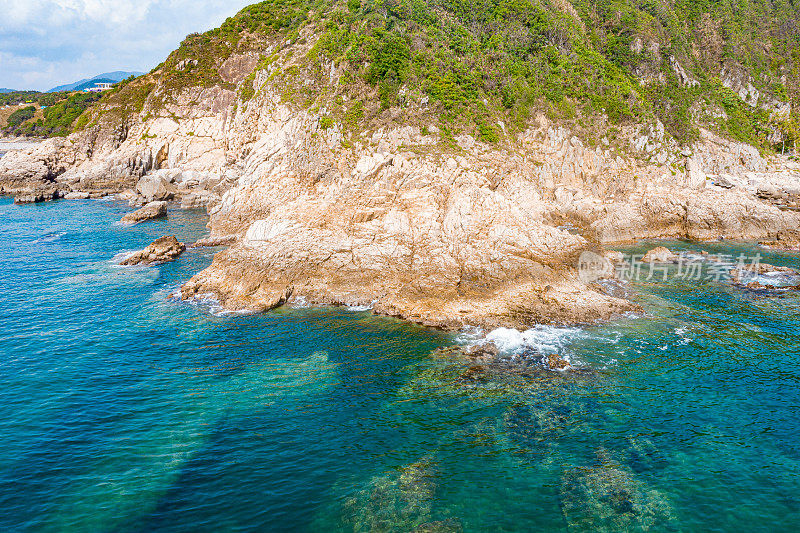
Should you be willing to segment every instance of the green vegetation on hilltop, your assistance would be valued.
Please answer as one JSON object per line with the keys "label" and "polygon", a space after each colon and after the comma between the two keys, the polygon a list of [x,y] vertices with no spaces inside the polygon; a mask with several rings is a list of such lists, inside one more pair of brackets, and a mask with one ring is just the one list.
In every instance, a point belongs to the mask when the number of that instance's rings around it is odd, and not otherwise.
{"label": "green vegetation on hilltop", "polygon": [[[241,104],[258,94],[257,72],[269,69],[269,82],[286,102],[325,114],[325,129],[340,123],[347,130],[365,129],[389,119],[440,125],[446,138],[465,131],[487,142],[501,141],[507,133],[525,129],[537,112],[545,112],[551,119],[568,123],[590,137],[619,125],[663,123],[668,134],[684,145],[698,139],[700,126],[768,150],[777,129],[790,143],[797,138],[800,97],[800,5],[790,0],[467,0],[270,0],[249,6],[210,32],[189,35],[177,50],[147,76],[124,84],[102,98],[102,109],[83,116],[76,127],[97,123],[103,116],[124,121],[134,113],[158,113],[188,87],[235,89]],[[259,58],[255,69],[233,77],[227,59],[237,53]],[[792,116],[773,112],[787,102],[792,104]],[[339,84],[332,84],[330,65],[338,66]]]}
{"label": "green vegetation on hilltop", "polygon": [[[765,4],[754,0],[712,0],[672,4],[657,0],[568,1],[504,0],[465,1],[417,0],[351,0],[345,8],[335,8],[325,22],[319,49],[326,56],[358,73],[358,77],[377,87],[383,108],[400,103],[400,87],[416,88],[438,103],[444,120],[468,129],[470,121],[483,139],[494,137],[491,130],[498,120],[523,129],[533,110],[546,110],[554,119],[605,115],[613,124],[660,118],[670,134],[683,144],[698,138],[697,123],[707,126],[736,139],[763,146],[775,125],[761,106],[748,106],[719,80],[724,68],[734,83],[753,84],[761,95],[758,104],[789,100],[798,105],[798,64],[800,45],[800,9],[787,1]],[[687,79],[677,77],[681,68]],[[737,68],[753,76],[740,75]]]}

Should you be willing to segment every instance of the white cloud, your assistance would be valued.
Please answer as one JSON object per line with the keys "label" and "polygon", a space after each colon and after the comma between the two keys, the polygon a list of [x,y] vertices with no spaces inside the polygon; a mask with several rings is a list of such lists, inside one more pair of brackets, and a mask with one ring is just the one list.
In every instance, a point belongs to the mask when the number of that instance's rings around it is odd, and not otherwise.
{"label": "white cloud", "polygon": [[148,70],[162,61],[188,33],[211,29],[254,0],[0,0],[0,87],[46,90],[54,86],[113,70]]}

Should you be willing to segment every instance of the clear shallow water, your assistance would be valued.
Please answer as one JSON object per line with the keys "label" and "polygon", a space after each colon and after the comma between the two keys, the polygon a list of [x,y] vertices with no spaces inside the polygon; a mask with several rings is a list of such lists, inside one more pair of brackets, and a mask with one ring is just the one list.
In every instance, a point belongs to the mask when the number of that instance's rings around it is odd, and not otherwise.
{"label": "clear shallow water", "polygon": [[[213,249],[189,250],[177,262],[148,269],[118,269],[109,259],[172,232],[187,242],[205,235],[205,217],[198,213],[171,212],[168,220],[129,228],[114,224],[126,210],[112,201],[75,201],[18,207],[2,198],[0,208],[3,245],[0,249],[0,320],[3,398],[0,420],[0,526],[1,530],[194,531],[200,530],[407,531],[432,520],[469,531],[496,530],[792,531],[800,519],[800,414],[800,298],[792,294],[764,297],[712,281],[631,282],[649,316],[590,329],[540,328],[526,333],[526,341],[544,350],[558,350],[589,371],[532,379],[507,374],[477,375],[466,364],[430,355],[436,347],[452,343],[455,337],[362,312],[332,309],[297,309],[252,316],[213,316],[207,307],[176,302],[167,297],[183,281],[210,262]],[[762,252],[769,263],[800,266],[797,256]],[[713,253],[755,252],[751,245],[704,246]],[[671,247],[700,249],[687,244],[668,243]]]}

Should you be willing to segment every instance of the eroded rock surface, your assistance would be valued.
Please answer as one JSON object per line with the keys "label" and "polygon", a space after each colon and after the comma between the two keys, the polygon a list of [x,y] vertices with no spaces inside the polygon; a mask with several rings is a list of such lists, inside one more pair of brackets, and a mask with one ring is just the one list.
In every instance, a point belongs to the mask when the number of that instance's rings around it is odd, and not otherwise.
{"label": "eroded rock surface", "polygon": [[641,262],[648,263],[668,263],[677,262],[679,258],[678,256],[665,247],[660,246],[648,251],[643,257]]}
{"label": "eroded rock surface", "polygon": [[124,215],[120,222],[128,224],[136,224],[150,220],[166,217],[167,215],[167,202],[163,201],[155,201],[147,204],[143,207],[131,213]]}
{"label": "eroded rock surface", "polygon": [[185,251],[186,247],[183,243],[179,242],[175,236],[166,236],[158,239],[142,250],[133,254],[119,264],[128,266],[143,265],[153,265],[171,261],[175,259]]}
{"label": "eroded rock surface", "polygon": [[782,231],[770,236],[770,240],[765,240],[760,242],[761,245],[769,248],[788,251],[800,251],[800,231]]}
{"label": "eroded rock surface", "polygon": [[217,237],[211,237],[197,240],[197,241],[189,246],[189,248],[202,247],[209,247],[228,246],[234,244],[237,240],[237,235],[224,235]]}
{"label": "eroded rock surface", "polygon": [[23,190],[18,192],[14,199],[14,204],[19,204],[40,203],[46,201],[57,199],[61,197],[61,193],[56,189],[43,189]]}

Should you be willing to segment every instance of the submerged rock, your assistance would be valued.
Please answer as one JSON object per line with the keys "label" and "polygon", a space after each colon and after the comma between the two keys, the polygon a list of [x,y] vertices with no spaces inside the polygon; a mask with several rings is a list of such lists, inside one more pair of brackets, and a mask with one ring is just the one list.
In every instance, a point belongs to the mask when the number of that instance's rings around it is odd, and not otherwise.
{"label": "submerged rock", "polygon": [[426,394],[439,397],[464,394],[480,397],[515,395],[528,393],[534,390],[563,386],[582,381],[592,382],[600,377],[593,369],[573,366],[558,354],[546,354],[530,349],[514,354],[500,353],[492,343],[469,348],[454,346],[435,350],[432,355],[440,360],[440,364],[423,370],[408,386],[408,394]]}
{"label": "submerged rock", "polygon": [[587,468],[576,468],[566,471],[562,477],[560,496],[562,513],[569,529],[577,531],[652,531],[674,530],[677,525],[673,509],[666,495],[648,487],[636,477],[631,471],[608,457],[602,449],[598,454],[598,464]]}
{"label": "submerged rock", "polygon": [[428,522],[420,525],[413,529],[411,533],[459,533],[463,532],[463,527],[460,521],[456,519],[450,519],[446,520]]}
{"label": "submerged rock", "polygon": [[527,349],[517,354],[507,354],[500,352],[494,342],[488,342],[467,347],[459,346],[452,346],[438,349],[434,352],[434,356],[459,359],[479,365],[471,368],[470,372],[474,375],[481,368],[519,373],[536,373],[540,371],[557,371],[573,369],[572,365],[557,353],[544,354],[532,349]]}
{"label": "submerged rock", "polygon": [[662,246],[659,246],[647,252],[642,258],[642,262],[647,263],[672,263],[678,261],[679,257],[667,248]]}
{"label": "submerged rock", "polygon": [[468,348],[464,351],[464,355],[469,358],[478,361],[487,363],[497,361],[500,355],[500,353],[497,347],[493,342],[483,344],[475,345]]}
{"label": "submerged rock", "polygon": [[566,405],[554,405],[550,402],[543,402],[539,405],[518,405],[511,408],[502,416],[502,430],[515,450],[537,456],[544,456],[559,440],[567,435],[569,431],[581,431],[583,417],[574,415],[571,408]]}
{"label": "submerged rock", "polygon": [[[729,273],[731,282],[734,286],[754,291],[778,291],[795,290],[800,288],[800,272],[792,268],[775,266],[767,263],[754,263],[754,264],[738,267],[730,270]],[[764,283],[764,281],[769,281],[775,283]]]}
{"label": "submerged rock", "polygon": [[378,476],[372,479],[367,487],[345,502],[343,510],[344,521],[355,531],[385,532],[396,531],[461,531],[457,529],[443,529],[446,522],[432,521],[432,507],[436,485],[432,462],[426,458],[415,463],[401,467],[398,471]]}
{"label": "submerged rock", "polygon": [[668,461],[666,457],[656,445],[651,440],[644,437],[629,437],[628,440],[629,447],[628,452],[628,461],[634,471],[639,472],[656,470],[660,470],[664,468],[668,465]]}
{"label": "submerged rock", "polygon": [[562,358],[557,354],[549,354],[546,360],[548,369],[553,370],[564,370],[572,368],[569,362]]}
{"label": "submerged rock", "polygon": [[158,239],[152,243],[146,248],[134,254],[121,262],[120,264],[128,266],[139,265],[152,265],[172,261],[184,252],[186,247],[183,243],[179,242],[175,236],[166,236]]}
{"label": "submerged rock", "polygon": [[150,220],[165,217],[167,214],[167,203],[164,201],[155,201],[149,203],[142,208],[134,212],[125,215],[121,220],[123,223],[136,224]]}

